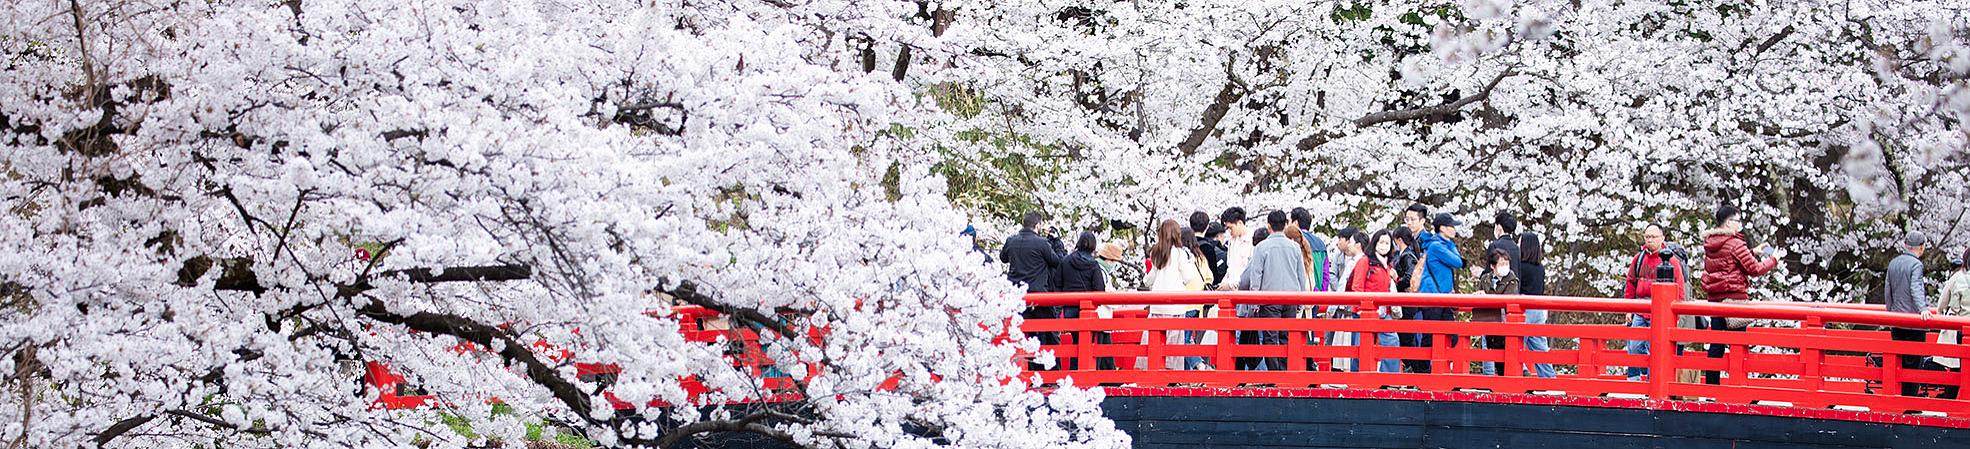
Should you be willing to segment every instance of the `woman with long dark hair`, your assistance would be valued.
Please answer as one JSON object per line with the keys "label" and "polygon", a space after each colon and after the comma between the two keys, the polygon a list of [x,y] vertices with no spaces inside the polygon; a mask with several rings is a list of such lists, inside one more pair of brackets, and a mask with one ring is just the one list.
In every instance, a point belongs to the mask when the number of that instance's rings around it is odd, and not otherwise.
{"label": "woman with long dark hair", "polygon": [[[1366,232],[1355,233],[1353,237],[1354,244],[1360,246],[1365,254],[1351,271],[1351,277],[1348,281],[1347,290],[1354,292],[1389,292],[1393,289],[1392,269],[1385,258],[1392,246],[1390,233],[1386,231],[1378,231],[1371,239]],[[1396,347],[1400,344],[1397,335],[1391,332],[1376,333],[1376,345],[1384,347]],[[1379,372],[1397,373],[1401,371],[1401,364],[1399,359],[1379,359],[1377,363]],[[1397,312],[1389,306],[1381,306],[1376,312],[1381,319],[1393,319]]]}
{"label": "woman with long dark hair", "polygon": [[[1524,232],[1519,237],[1518,244],[1522,251],[1518,262],[1519,294],[1539,296],[1546,295],[1546,272],[1543,265],[1545,251],[1537,234],[1532,232]],[[1548,337],[1540,336],[1525,337],[1524,344],[1529,351],[1544,352],[1549,349]],[[1525,323],[1530,324],[1546,324],[1549,318],[1547,309],[1530,309],[1525,311]],[[1556,373],[1550,364],[1534,364],[1533,369],[1539,378],[1554,378]]]}
{"label": "woman with long dark hair", "polygon": [[[1158,225],[1156,242],[1150,251],[1152,270],[1149,275],[1150,291],[1188,291],[1201,290],[1205,281],[1197,265],[1197,251],[1185,245],[1183,240],[1191,234],[1183,232],[1181,227],[1174,219],[1166,219]],[[1151,305],[1148,314],[1152,318],[1181,318],[1192,307],[1183,305]],[[1166,344],[1184,344],[1184,332],[1166,332]],[[1166,357],[1164,369],[1177,370],[1182,369],[1182,357]]]}

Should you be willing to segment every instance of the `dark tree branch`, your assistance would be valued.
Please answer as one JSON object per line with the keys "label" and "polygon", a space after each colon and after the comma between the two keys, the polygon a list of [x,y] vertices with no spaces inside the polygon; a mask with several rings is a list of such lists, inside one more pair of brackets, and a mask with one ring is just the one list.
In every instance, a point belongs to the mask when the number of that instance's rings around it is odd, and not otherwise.
{"label": "dark tree branch", "polygon": [[156,415],[143,415],[122,420],[113,424],[95,436],[92,441],[96,443],[99,448],[105,447],[107,443],[121,436],[129,431],[148,423],[156,418]]}
{"label": "dark tree branch", "polygon": [[532,275],[532,269],[529,265],[515,264],[504,265],[457,267],[438,269],[423,268],[385,271],[380,273],[381,277],[405,276],[408,281],[415,283],[429,283],[475,281],[508,281],[529,279]]}
{"label": "dark tree branch", "polygon": [[[620,123],[648,128],[661,135],[674,136],[681,135],[690,117],[689,112],[682,103],[666,100],[657,101],[653,100],[630,104],[618,108],[613,121]],[[668,109],[676,111],[679,115],[679,120],[675,128],[652,114],[654,109]]]}
{"label": "dark tree branch", "polygon": [[384,131],[381,135],[386,141],[392,141],[403,138],[412,137],[421,139],[428,136],[428,131],[423,129],[411,129],[405,130],[401,129],[399,130]]}
{"label": "dark tree branch", "polygon": [[1355,120],[1354,124],[1358,127],[1367,127],[1390,122],[1405,121],[1453,114],[1468,105],[1486,100],[1491,93],[1503,79],[1516,74],[1516,68],[1508,68],[1497,75],[1478,92],[1451,102],[1427,107],[1395,111],[1387,111],[1368,114]]}
{"label": "dark tree branch", "polygon": [[1240,101],[1249,90],[1244,82],[1237,77],[1234,68],[1236,63],[1235,56],[1227,58],[1225,67],[1227,82],[1215,96],[1212,103],[1204,110],[1199,126],[1191,131],[1178,146],[1180,153],[1185,156],[1194,155],[1196,151],[1210,136],[1233,105]]}
{"label": "dark tree branch", "polygon": [[791,328],[778,320],[752,309],[733,306],[719,302],[708,294],[701,291],[699,286],[695,282],[687,280],[679,283],[678,286],[665,292],[682,302],[710,309],[724,315],[762,326],[777,333],[786,338],[796,338],[798,334]]}
{"label": "dark tree branch", "polygon": [[910,63],[912,52],[912,47],[906,44],[900,47],[897,58],[892,71],[892,79],[899,82],[905,80]]}
{"label": "dark tree branch", "polygon": [[1231,106],[1243,98],[1243,91],[1239,89],[1236,83],[1227,82],[1216,95],[1212,103],[1205,109],[1199,125],[1190,132],[1184,141],[1179,144],[1178,148],[1181,153],[1186,156],[1194,155],[1196,151],[1216,129],[1220,122],[1229,111]]}
{"label": "dark tree branch", "polygon": [[496,352],[508,365],[516,363],[524,367],[528,379],[548,389],[553,396],[569,408],[571,412],[592,424],[604,424],[591,416],[592,406],[587,395],[573,383],[560,376],[553,366],[541,360],[526,345],[500,329],[458,315],[421,312],[402,314],[390,311],[381,300],[372,300],[357,310],[360,315],[380,322],[401,325],[416,331],[455,337],[489,349],[497,348]]}
{"label": "dark tree branch", "polygon": [[696,422],[672,429],[654,443],[656,447],[668,449],[675,447],[698,434],[722,432],[746,432],[762,435],[798,447],[806,447],[795,440],[790,434],[759,422],[770,418],[800,422],[805,419],[788,414],[766,409],[748,415],[737,419],[704,421]]}
{"label": "dark tree branch", "polygon": [[1778,33],[1770,37],[1755,48],[1753,55],[1759,55],[1767,51],[1797,31],[1794,26],[1788,25]]}
{"label": "dark tree branch", "polygon": [[[112,425],[96,435],[92,440],[99,448],[104,447],[111,441],[123,435],[136,428],[151,422],[161,415],[169,415],[194,420],[212,426],[225,429],[259,435],[271,434],[271,430],[255,427],[246,428],[215,418],[186,410],[174,409],[165,411],[159,414],[150,414],[124,419]],[[321,436],[321,433],[309,431],[308,434]]]}

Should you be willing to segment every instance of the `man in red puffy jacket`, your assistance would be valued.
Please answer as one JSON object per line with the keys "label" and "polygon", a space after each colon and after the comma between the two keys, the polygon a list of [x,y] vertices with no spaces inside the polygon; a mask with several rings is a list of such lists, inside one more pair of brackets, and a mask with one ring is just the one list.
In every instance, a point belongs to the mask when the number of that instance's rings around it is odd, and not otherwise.
{"label": "man in red puffy jacket", "polygon": [[[1748,300],[1749,278],[1768,274],[1779,264],[1769,244],[1761,245],[1755,252],[1748,247],[1742,234],[1743,225],[1740,211],[1734,207],[1726,205],[1718,208],[1715,217],[1719,227],[1703,233],[1705,253],[1705,272],[1700,281],[1709,301]],[[1731,328],[1722,316],[1709,319],[1712,330],[1742,331],[1742,328]],[[1721,358],[1725,353],[1726,345],[1710,343],[1706,352],[1710,358]],[[1717,371],[1705,371],[1705,384],[1718,384],[1720,375]],[[1744,376],[1742,372],[1734,376]]]}

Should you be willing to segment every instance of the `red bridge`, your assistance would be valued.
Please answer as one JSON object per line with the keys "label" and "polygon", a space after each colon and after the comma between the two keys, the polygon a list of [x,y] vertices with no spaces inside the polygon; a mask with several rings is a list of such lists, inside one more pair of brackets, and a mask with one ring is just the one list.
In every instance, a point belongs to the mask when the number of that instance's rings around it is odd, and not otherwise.
{"label": "red bridge", "polygon": [[[1029,305],[1079,308],[1079,318],[1025,320],[1023,332],[1060,334],[1061,344],[1042,347],[1057,356],[1056,369],[1033,372],[1050,385],[1071,377],[1076,386],[1108,385],[1110,415],[1144,447],[1238,446],[1245,447],[1524,447],[1638,440],[1611,446],[1830,447],[1970,447],[1970,400],[1900,395],[1904,383],[1921,384],[1924,396],[1939,396],[1947,387],[1970,388],[1970,371],[1902,369],[1899,355],[1966,358],[1970,345],[1934,342],[1892,341],[1888,327],[1970,331],[1970,319],[1893,313],[1869,305],[1772,302],[1740,304],[1677,301],[1682,289],[1663,283],[1653,301],[1543,296],[1286,292],[1151,292],[1030,294]],[[1505,310],[1503,322],[1393,320],[1366,313],[1351,319],[1230,318],[1237,305],[1350,306],[1364,312],[1386,306]],[[751,330],[700,330],[705,311],[679,314],[696,340],[725,338],[734,345],[733,363],[761,376],[770,366]],[[1526,310],[1594,314],[1653,314],[1652,326],[1524,323]],[[1226,317],[1149,319],[1128,311],[1099,319],[1097,309],[1149,305],[1213,306]],[[1679,315],[1763,319],[1744,332],[1677,328]],[[1435,341],[1431,347],[1378,347],[1374,333],[1424,333]],[[1373,373],[1380,359],[1428,360],[1432,373]],[[1291,336],[1284,345],[1238,344],[1236,331],[1282,331]],[[1236,371],[1237,358],[1285,358],[1284,371]],[[1164,357],[1202,357],[1216,370],[1164,370]],[[1678,370],[1720,371],[1721,385],[1676,381]],[[1166,335],[1185,331],[1215,334],[1213,344],[1166,344]],[[1690,343],[1729,346],[1724,358],[1710,358],[1701,350],[1677,354],[1675,347]],[[1330,333],[1361,333],[1357,346],[1328,345],[1317,338]],[[1530,352],[1520,336],[1578,343]],[[1471,336],[1505,336],[1502,349],[1473,349]],[[1620,345],[1629,340],[1647,340],[1655,350],[1647,355],[1628,354]],[[1475,362],[1502,362],[1500,375],[1472,374]],[[1616,370],[1641,366],[1656,374],[1634,382]],[[1552,379],[1528,376],[1535,364],[1550,364],[1560,373]],[[425,399],[384,394],[387,406],[415,405]],[[1332,371],[1338,358],[1358,361],[1360,372]],[[608,368],[584,364],[584,374],[606,373]],[[1101,358],[1119,361],[1110,369],[1098,369]],[[371,382],[382,388],[392,378],[385,373]],[[1360,438],[1326,441],[1336,434]]]}

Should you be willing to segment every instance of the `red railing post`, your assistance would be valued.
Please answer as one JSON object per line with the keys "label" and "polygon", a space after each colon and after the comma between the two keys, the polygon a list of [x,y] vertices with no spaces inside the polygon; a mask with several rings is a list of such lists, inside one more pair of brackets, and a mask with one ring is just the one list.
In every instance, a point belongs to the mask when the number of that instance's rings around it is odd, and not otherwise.
{"label": "red railing post", "polygon": [[[1374,358],[1378,341],[1376,337],[1377,332],[1364,331],[1356,333],[1357,358],[1355,362],[1355,366],[1359,372],[1379,372],[1380,360]],[[1379,320],[1379,313],[1373,300],[1364,300],[1360,302],[1356,319],[1361,320]]]}
{"label": "red railing post", "polygon": [[[1823,351],[1816,347],[1802,347],[1800,357],[1803,364],[1803,373],[1800,379],[1803,383],[1806,390],[1815,392],[1822,391],[1824,387],[1823,366],[1824,362]],[[1802,323],[1802,328],[1806,329],[1816,335],[1825,335],[1823,318],[1816,316],[1812,316]]]}
{"label": "red railing post", "polygon": [[1669,380],[1678,377],[1673,361],[1674,348],[1669,336],[1677,321],[1671,304],[1681,299],[1682,287],[1672,282],[1657,282],[1652,285],[1650,335],[1651,348],[1649,358],[1648,394],[1651,399],[1666,400]]}
{"label": "red railing post", "polygon": [[[1146,347],[1147,371],[1161,371],[1165,369],[1166,359],[1164,354],[1168,331],[1161,329],[1149,329],[1146,334],[1145,339]],[[1147,321],[1154,323],[1162,320],[1150,317]],[[1177,368],[1181,370],[1181,365]]]}
{"label": "red railing post", "polygon": [[[1224,329],[1218,329],[1218,340],[1217,353],[1215,357],[1214,365],[1217,370],[1227,371],[1236,369],[1236,363],[1230,353],[1236,339],[1233,331]],[[1222,299],[1218,301],[1217,313],[1221,319],[1228,313],[1233,318],[1238,318],[1235,306],[1229,299]]]}
{"label": "red railing post", "polygon": [[[1079,370],[1096,371],[1095,358],[1093,354],[1093,346],[1092,331],[1087,330],[1084,324],[1081,330],[1076,332],[1076,338],[1078,366]],[[1095,307],[1092,300],[1084,300],[1079,302],[1079,320],[1091,320],[1097,318]]]}
{"label": "red railing post", "polygon": [[[1507,336],[1504,344],[1500,376],[1515,377],[1521,376],[1522,370],[1520,364],[1522,359],[1520,353],[1523,348],[1523,337]],[[1523,306],[1518,303],[1507,304],[1505,320],[1506,323],[1524,323]]]}
{"label": "red railing post", "polygon": [[1959,400],[1963,399],[1962,392],[1970,392],[1970,369],[1964,369],[1963,361],[1970,360],[1970,351],[1965,351],[1965,346],[1960,343],[1963,339],[1970,338],[1970,326],[1965,326],[1960,329],[1958,334],[1959,342],[1948,342],[1940,341],[1940,336],[1938,343],[1953,345],[1954,352],[1959,364],[1958,366],[1959,376]]}
{"label": "red railing post", "polygon": [[1584,337],[1579,339],[1577,350],[1577,376],[1592,378],[1597,378],[1603,375],[1605,370],[1598,360],[1599,353],[1605,351],[1605,342],[1600,339]]}

